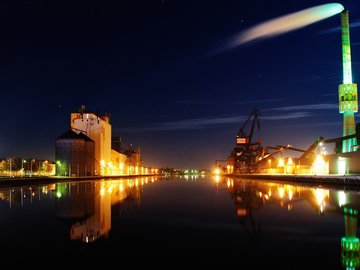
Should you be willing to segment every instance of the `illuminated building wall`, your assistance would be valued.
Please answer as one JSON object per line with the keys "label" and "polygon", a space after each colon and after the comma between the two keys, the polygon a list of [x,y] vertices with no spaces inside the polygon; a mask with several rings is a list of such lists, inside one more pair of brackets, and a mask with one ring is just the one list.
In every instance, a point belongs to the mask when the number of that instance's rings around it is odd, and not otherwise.
{"label": "illuminated building wall", "polygon": [[127,160],[127,156],[112,149],[111,152],[111,161],[112,167],[108,168],[109,172],[109,174],[116,175],[121,175],[128,174]]}
{"label": "illuminated building wall", "polygon": [[126,166],[128,167],[129,173],[130,174],[139,174],[140,166],[141,168],[142,164],[140,153],[140,149],[139,147],[135,150],[136,151],[129,156],[128,155],[126,162]]}
{"label": "illuminated building wall", "polygon": [[[354,115],[358,110],[358,105],[357,84],[352,82],[351,55],[350,37],[349,24],[349,20],[348,11],[344,10],[341,14],[342,42],[342,49],[343,71],[343,84],[340,84],[338,88],[339,98],[339,112],[343,114],[343,136],[351,135],[356,133],[356,129]],[[351,139],[345,140],[343,142],[342,149],[342,153],[354,151],[353,146],[357,145],[356,137]]]}
{"label": "illuminated building wall", "polygon": [[98,175],[107,175],[108,167],[112,167],[111,158],[111,129],[110,120],[108,115],[104,116],[99,116],[90,112],[86,112],[82,111],[75,113],[71,113],[71,128],[76,132],[83,132],[87,136],[93,140],[95,144],[95,170]]}

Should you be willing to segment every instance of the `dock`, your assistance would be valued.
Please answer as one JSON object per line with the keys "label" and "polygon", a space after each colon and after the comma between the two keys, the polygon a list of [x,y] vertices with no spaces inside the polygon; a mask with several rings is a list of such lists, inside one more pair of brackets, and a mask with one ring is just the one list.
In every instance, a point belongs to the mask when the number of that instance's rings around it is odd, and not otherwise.
{"label": "dock", "polygon": [[353,189],[360,190],[360,174],[348,175],[306,175],[284,174],[224,174],[229,177],[246,179],[261,180],[270,180],[276,182],[286,182],[294,184],[308,184],[313,186],[336,187],[336,188],[343,187],[346,189],[346,187],[351,187]]}

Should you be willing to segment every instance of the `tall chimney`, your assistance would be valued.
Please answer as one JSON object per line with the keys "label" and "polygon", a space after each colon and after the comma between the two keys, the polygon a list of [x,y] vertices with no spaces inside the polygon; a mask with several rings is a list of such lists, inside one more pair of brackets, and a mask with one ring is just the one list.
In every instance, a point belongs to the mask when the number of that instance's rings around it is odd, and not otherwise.
{"label": "tall chimney", "polygon": [[[349,12],[345,10],[341,12],[342,45],[343,74],[343,84],[340,84],[338,88],[339,98],[339,112],[343,114],[343,136],[351,135],[356,133],[355,119],[354,115],[358,110],[358,105],[357,84],[352,82],[351,57],[350,35],[349,26]],[[354,151],[354,146],[358,144],[356,138],[351,138],[343,141],[342,149],[342,153]]]}

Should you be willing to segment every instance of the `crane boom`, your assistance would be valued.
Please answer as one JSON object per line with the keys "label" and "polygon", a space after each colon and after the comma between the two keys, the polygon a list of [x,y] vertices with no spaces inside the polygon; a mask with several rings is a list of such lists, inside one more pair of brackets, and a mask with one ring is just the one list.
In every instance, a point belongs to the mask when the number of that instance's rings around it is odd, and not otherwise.
{"label": "crane boom", "polygon": [[[254,143],[252,143],[252,139],[254,132],[255,126],[256,124],[259,134],[260,132],[260,113],[259,111],[256,107],[251,113],[248,118],[240,129],[238,133],[237,132],[236,143],[237,145],[250,144],[259,144],[260,138],[259,138],[258,142]],[[252,117],[253,117],[253,119],[249,133],[249,135],[247,135],[247,133],[245,129],[247,125]]]}
{"label": "crane boom", "polygon": [[[232,151],[231,155],[231,159],[234,167],[234,172],[239,173],[250,173],[254,172],[256,163],[259,157],[263,154],[263,149],[261,145],[260,132],[260,114],[259,110],[255,108],[242,126],[236,136],[236,145]],[[253,141],[254,133],[256,127],[259,138],[255,141]],[[250,127],[248,125],[252,119]]]}

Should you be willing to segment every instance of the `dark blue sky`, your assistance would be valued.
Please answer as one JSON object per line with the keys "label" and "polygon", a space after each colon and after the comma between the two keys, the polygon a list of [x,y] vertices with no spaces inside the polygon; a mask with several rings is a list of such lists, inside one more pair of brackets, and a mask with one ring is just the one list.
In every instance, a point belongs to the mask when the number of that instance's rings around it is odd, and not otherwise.
{"label": "dark blue sky", "polygon": [[[263,21],[328,2],[292,0],[210,1],[165,0],[153,1],[25,1],[13,0],[0,2],[0,75],[2,126],[0,133],[0,157],[20,156],[54,160],[55,139],[69,128],[70,114],[84,104],[88,110],[111,114],[113,135],[122,137],[126,143],[140,146],[145,166],[196,167],[210,168],[216,159],[226,159],[234,145],[236,133],[255,106],[262,112],[261,135],[264,146],[283,144],[306,149],[319,135],[328,138],[342,136],[342,118],[337,109],[337,87],[342,81],[341,33],[335,29],[340,26],[340,14],[283,35],[238,47],[219,54],[212,53],[226,46],[231,37]],[[341,2],[350,13],[353,73],[353,82],[359,82],[360,66],[360,2],[348,0]]]}

